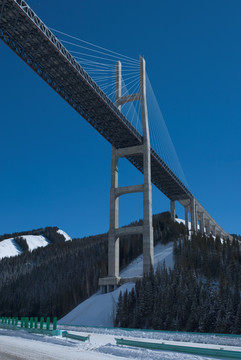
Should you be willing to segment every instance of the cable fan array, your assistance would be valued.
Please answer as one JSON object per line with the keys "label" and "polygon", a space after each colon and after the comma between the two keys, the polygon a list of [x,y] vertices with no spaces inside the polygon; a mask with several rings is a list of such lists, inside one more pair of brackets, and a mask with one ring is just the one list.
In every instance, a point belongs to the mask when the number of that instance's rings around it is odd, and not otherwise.
{"label": "cable fan array", "polygon": [[[122,78],[121,85],[121,96],[139,93],[139,61],[132,58],[91,43],[58,30],[50,28],[64,45],[71,54],[81,66],[92,78],[96,83],[109,98],[113,102],[115,102],[115,85],[116,77],[115,70],[116,62],[120,60],[122,69],[121,74]],[[148,77],[147,75],[147,100],[151,146],[183,183],[188,187],[187,182],[171,139],[160,109]],[[126,103],[121,106],[121,112],[142,136],[142,129],[140,101]]]}
{"label": "cable fan array", "polygon": [[150,138],[151,146],[156,152],[164,161],[174,173],[182,182],[187,188],[189,187],[178,157],[174,145],[172,141],[168,130],[158,103],[148,76],[146,76],[147,102],[149,122]]}
{"label": "cable fan array", "polygon": [[[55,29],[50,28],[64,45],[71,54],[81,66],[91,77],[102,90],[110,99],[113,102],[115,102],[115,67],[117,61],[121,61],[122,69],[122,82],[121,94],[123,96],[139,92],[139,61],[129,57],[93,44]],[[141,133],[142,129],[140,118],[140,106],[138,101],[134,103],[127,103],[121,106],[121,111],[134,127]]]}

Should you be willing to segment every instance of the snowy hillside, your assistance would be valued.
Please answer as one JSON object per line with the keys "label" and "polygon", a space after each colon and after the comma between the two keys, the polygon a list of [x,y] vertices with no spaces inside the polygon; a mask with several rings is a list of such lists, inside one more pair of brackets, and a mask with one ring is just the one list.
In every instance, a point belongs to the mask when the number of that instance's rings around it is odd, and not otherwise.
{"label": "snowy hillside", "polygon": [[[130,290],[134,287],[134,283],[129,283],[121,286],[115,291],[107,294],[102,294],[98,292],[88,299],[80,304],[68,314],[60,320],[60,324],[93,326],[113,326],[113,314],[115,311],[115,307],[117,303],[119,295],[121,291]],[[161,265],[165,260],[166,267],[173,267],[173,244],[172,242],[165,245],[157,244],[154,250],[155,269],[159,264]],[[143,256],[141,255],[130,264],[120,273],[121,277],[125,278],[138,276],[142,276],[143,260]]]}
{"label": "snowy hillside", "polygon": [[[11,257],[16,256],[22,253],[23,252],[21,248],[16,242],[13,237],[2,241],[0,241],[0,260],[5,257]],[[27,243],[30,252],[40,247],[44,247],[50,244],[50,242],[47,238],[42,235],[21,235],[21,239],[22,237]],[[64,236],[65,240],[66,241],[73,240],[64,231],[60,229],[56,232]]]}
{"label": "snowy hillside", "polygon": [[59,229],[57,232],[58,233],[61,235],[63,235],[65,239],[65,241],[71,241],[72,239],[67,233],[62,230]]}
{"label": "snowy hillside", "polygon": [[9,238],[11,239],[7,239],[0,242],[0,260],[5,257],[10,257],[18,255],[22,252],[16,243],[13,239],[14,238]]}

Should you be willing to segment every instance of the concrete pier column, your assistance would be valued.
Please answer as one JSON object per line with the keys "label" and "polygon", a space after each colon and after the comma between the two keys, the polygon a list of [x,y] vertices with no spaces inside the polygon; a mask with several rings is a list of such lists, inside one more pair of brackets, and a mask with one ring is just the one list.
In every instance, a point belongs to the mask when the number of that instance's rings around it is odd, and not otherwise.
{"label": "concrete pier column", "polygon": [[206,219],[206,231],[207,235],[210,235],[211,230],[210,225],[210,219]]}
{"label": "concrete pier column", "polygon": [[154,266],[153,234],[152,215],[152,199],[151,176],[151,166],[150,145],[150,141],[148,119],[147,107],[146,98],[146,79],[145,62],[144,58],[140,56],[139,63],[140,61],[140,100],[142,121],[143,137],[143,156],[144,180],[143,203],[143,265],[143,273],[145,274],[149,273],[151,266]]}
{"label": "concrete pier column", "polygon": [[185,211],[185,225],[188,231],[189,229],[189,211],[188,206],[186,206],[184,207]]}
{"label": "concrete pier column", "polygon": [[212,225],[212,233],[215,237],[216,235],[216,225]]}
{"label": "concrete pier column", "polygon": [[[116,190],[118,187],[118,159],[117,152],[114,146],[112,146],[111,151],[111,178],[110,201],[110,226],[108,236],[108,277],[119,277],[119,239],[115,233],[119,226],[119,199],[116,195]],[[115,101],[117,102],[121,96],[121,63],[119,60],[116,64],[115,95]],[[119,104],[118,108],[120,111],[121,107]]]}
{"label": "concrete pier column", "polygon": [[199,217],[200,231],[203,235],[204,233],[204,213],[202,212],[199,213]]}
{"label": "concrete pier column", "polygon": [[175,221],[175,201],[171,200],[170,203],[170,208],[171,220]]}
{"label": "concrete pier column", "polygon": [[119,199],[115,195],[116,188],[118,187],[118,159],[116,155],[116,150],[112,145],[111,154],[111,178],[110,201],[110,226],[108,236],[108,276],[115,277],[119,277],[119,238],[116,238],[115,230],[118,229],[119,221]]}
{"label": "concrete pier column", "polygon": [[197,229],[197,222],[196,205],[196,204],[194,196],[191,200],[191,230],[192,234],[195,233],[196,233]]}

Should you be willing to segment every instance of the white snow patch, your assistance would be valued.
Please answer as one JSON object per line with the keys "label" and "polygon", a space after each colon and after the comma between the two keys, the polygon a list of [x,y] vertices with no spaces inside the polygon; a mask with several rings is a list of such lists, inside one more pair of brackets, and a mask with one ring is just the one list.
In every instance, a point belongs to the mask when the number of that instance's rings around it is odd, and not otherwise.
{"label": "white snow patch", "polygon": [[22,252],[21,251],[18,247],[13,238],[9,238],[11,239],[7,239],[0,242],[0,260],[5,257],[10,257],[18,255]]}
{"label": "white snow patch", "polygon": [[[14,238],[10,238],[4,240],[0,242],[0,260],[5,257],[9,257],[16,256],[22,253],[21,249],[18,245],[14,240]],[[40,235],[21,235],[22,238],[25,239],[28,245],[30,251],[32,251],[37,248],[40,247],[44,247],[48,245],[49,243],[47,239],[44,236]]]}
{"label": "white snow patch", "polygon": [[[160,265],[165,261],[166,267],[169,268],[173,268],[173,243],[171,242],[165,245],[159,243],[155,246],[154,251],[154,269],[156,270],[157,266]],[[143,274],[143,255],[140,255],[124,269],[120,272],[120,276],[124,278],[136,277],[144,275]]]}
{"label": "white snow patch", "polygon": [[[178,218],[177,218],[174,220],[180,224],[181,223],[185,225],[185,220]],[[191,223],[189,220],[188,225],[188,229],[191,230]],[[197,224],[198,229],[199,228],[199,224]]]}
{"label": "white snow patch", "polygon": [[37,248],[40,247],[44,247],[50,244],[49,243],[49,242],[44,236],[40,235],[22,235],[21,237],[26,240],[27,243],[30,251],[32,251]]}
{"label": "white snow patch", "polygon": [[72,239],[67,233],[60,229],[56,232],[64,236],[65,237],[65,241],[72,241]]}

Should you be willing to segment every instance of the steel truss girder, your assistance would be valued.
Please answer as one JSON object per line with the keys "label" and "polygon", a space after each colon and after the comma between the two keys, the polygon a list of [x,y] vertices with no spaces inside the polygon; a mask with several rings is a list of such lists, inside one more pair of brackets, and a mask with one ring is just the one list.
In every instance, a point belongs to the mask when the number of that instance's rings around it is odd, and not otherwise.
{"label": "steel truss girder", "polygon": [[[23,0],[0,0],[0,13],[2,16],[0,19],[0,39],[4,42],[71,106],[117,149],[121,148],[134,146],[142,144],[142,137],[85,71],[81,67],[54,35]],[[152,148],[151,150],[151,167],[152,183],[166,195],[170,200],[189,199],[193,197],[191,193]],[[143,173],[143,158],[136,156],[132,156],[127,158],[135,167]]]}

